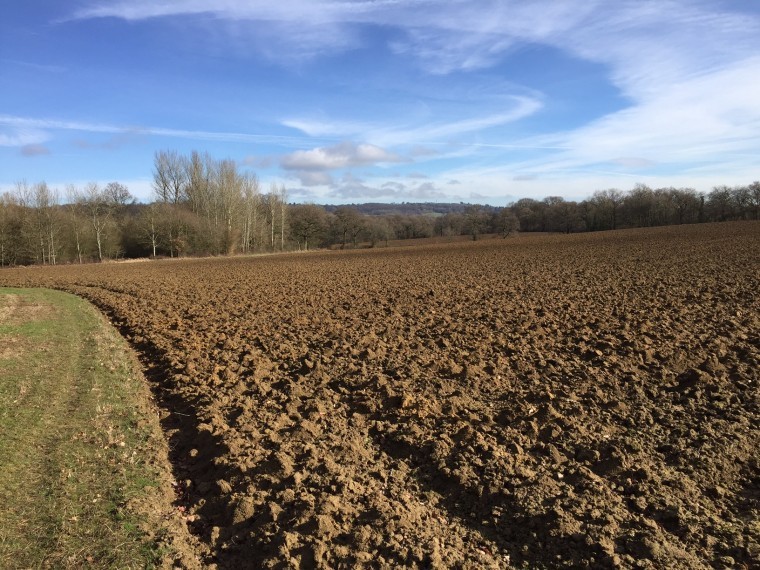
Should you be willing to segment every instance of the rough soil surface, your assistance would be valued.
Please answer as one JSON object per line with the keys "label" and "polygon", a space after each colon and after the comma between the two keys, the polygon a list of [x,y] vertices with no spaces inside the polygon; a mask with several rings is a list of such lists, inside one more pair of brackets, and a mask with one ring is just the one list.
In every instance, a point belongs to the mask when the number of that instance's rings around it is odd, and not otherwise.
{"label": "rough soil surface", "polygon": [[140,351],[164,406],[178,476],[177,502],[188,510],[191,529],[201,538],[204,562],[219,567],[528,567],[751,568],[760,562],[759,376],[760,361],[760,223],[748,222],[565,236],[527,237],[411,248],[285,256],[2,271],[0,282],[17,285],[49,285],[73,291],[100,305]]}

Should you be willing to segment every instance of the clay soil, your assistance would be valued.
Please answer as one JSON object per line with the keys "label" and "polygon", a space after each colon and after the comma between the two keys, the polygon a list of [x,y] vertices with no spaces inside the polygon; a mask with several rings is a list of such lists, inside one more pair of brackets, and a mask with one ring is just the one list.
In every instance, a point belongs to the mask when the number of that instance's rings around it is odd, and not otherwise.
{"label": "clay soil", "polygon": [[177,507],[185,510],[191,531],[200,539],[196,555],[209,567],[465,568],[554,567],[751,568],[760,563],[759,424],[760,324],[760,222],[747,222],[564,236],[539,236],[364,251],[0,271],[0,282],[20,286],[46,285],[73,291],[102,308],[138,350],[164,410],[163,422],[173,448]]}

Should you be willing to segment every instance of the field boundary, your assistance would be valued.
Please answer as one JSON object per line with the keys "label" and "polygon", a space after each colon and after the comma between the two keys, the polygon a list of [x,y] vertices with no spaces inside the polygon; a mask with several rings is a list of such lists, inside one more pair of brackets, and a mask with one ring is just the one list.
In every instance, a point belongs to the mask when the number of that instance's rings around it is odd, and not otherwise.
{"label": "field boundary", "polygon": [[0,343],[9,349],[0,352],[0,454],[3,458],[3,472],[0,476],[0,567],[170,568],[180,563],[185,568],[197,568],[184,513],[174,504],[176,487],[168,459],[168,448],[158,422],[158,411],[133,352],[97,309],[81,298],[60,291],[0,288]]}

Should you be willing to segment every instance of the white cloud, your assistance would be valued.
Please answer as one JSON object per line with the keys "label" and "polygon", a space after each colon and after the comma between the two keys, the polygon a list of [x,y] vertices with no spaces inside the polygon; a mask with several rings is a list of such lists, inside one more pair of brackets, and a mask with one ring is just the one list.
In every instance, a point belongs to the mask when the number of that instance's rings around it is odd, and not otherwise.
{"label": "white cloud", "polygon": [[359,144],[351,142],[346,142],[330,147],[321,147],[303,151],[297,151],[282,158],[280,163],[285,170],[307,171],[331,170],[351,167],[392,162],[401,162],[402,158],[375,145],[369,144]]}
{"label": "white cloud", "polygon": [[307,187],[322,186],[332,186],[334,183],[334,179],[329,173],[322,171],[314,171],[303,170],[295,172],[295,175],[299,180],[303,186]]}
{"label": "white cloud", "polygon": [[414,200],[438,200],[445,201],[448,197],[445,193],[438,188],[434,182],[425,182],[414,187],[405,195]]}
{"label": "white cloud", "polygon": [[760,100],[754,95],[760,88],[760,56],[742,61],[728,68],[687,79],[622,111],[610,114],[575,130],[528,139],[527,144],[554,146],[564,149],[545,158],[512,165],[530,171],[560,171],[590,166],[605,162],[629,170],[645,169],[649,167],[673,168],[692,163],[720,163],[736,153],[749,155],[760,150]]}

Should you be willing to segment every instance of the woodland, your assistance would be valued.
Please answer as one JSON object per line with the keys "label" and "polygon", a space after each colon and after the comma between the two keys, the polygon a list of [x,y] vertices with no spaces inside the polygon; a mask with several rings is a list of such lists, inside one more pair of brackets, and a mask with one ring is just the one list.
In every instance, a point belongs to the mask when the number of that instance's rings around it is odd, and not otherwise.
{"label": "woodland", "polygon": [[22,265],[99,262],[124,258],[210,256],[304,250],[329,247],[350,248],[383,246],[394,240],[439,237],[498,235],[504,237],[517,232],[571,233],[641,227],[760,219],[760,181],[743,186],[717,186],[706,192],[690,188],[652,188],[641,183],[628,190],[608,189],[595,191],[586,199],[578,202],[551,195],[543,199],[524,198],[500,208],[475,204],[368,204],[332,206],[290,203],[285,185],[272,184],[265,190],[254,173],[242,172],[233,160],[218,160],[206,153],[194,152],[187,156],[168,149],[154,154],[152,203],[138,203],[125,185],[115,181],[102,186],[94,182],[81,187],[52,188],[45,182],[18,182],[13,190],[0,196],[0,267]]}

